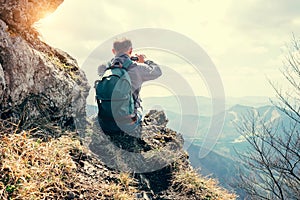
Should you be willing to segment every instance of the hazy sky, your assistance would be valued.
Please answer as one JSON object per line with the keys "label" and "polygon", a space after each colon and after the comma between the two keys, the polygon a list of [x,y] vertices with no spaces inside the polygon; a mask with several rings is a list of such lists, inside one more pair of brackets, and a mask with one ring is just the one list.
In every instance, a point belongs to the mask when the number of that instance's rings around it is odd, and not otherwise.
{"label": "hazy sky", "polygon": [[[286,54],[285,45],[290,43],[293,35],[300,37],[300,0],[277,0],[273,1],[263,0],[180,0],[176,1],[172,0],[90,0],[86,1],[74,0],[65,0],[63,4],[51,15],[40,21],[35,25],[42,35],[42,39],[51,45],[67,52],[79,61],[78,62],[81,67],[93,50],[110,38],[121,33],[142,28],[159,28],[171,30],[184,35],[202,47],[214,63],[222,79],[226,96],[273,96],[274,92],[268,82],[267,77],[281,84],[283,80],[279,69],[283,67],[282,62]],[[209,92],[200,76],[196,76],[191,66],[185,61],[169,53],[149,50],[143,52],[154,60],[166,65],[171,66],[186,79],[195,90],[195,94],[209,96]],[[96,72],[97,66],[90,66],[82,70]]]}

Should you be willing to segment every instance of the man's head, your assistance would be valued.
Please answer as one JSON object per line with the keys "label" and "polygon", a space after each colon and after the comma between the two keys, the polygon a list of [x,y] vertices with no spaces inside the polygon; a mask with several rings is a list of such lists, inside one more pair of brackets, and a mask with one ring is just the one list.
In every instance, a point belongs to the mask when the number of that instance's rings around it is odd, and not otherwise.
{"label": "man's head", "polygon": [[130,40],[126,38],[123,38],[115,40],[113,44],[113,48],[112,50],[115,55],[125,53],[129,55],[132,53],[132,44]]}

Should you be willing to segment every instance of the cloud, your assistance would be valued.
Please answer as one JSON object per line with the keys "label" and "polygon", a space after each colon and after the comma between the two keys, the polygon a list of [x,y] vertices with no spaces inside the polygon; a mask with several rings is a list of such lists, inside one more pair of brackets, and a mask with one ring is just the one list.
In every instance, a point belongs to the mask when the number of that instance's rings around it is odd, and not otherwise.
{"label": "cloud", "polygon": [[[231,22],[231,26],[234,33],[237,37],[235,38],[236,42],[232,42],[233,46],[239,51],[236,57],[244,58],[246,62],[250,62],[254,65],[261,66],[266,66],[265,63],[269,63],[280,56],[281,52],[280,50],[283,45],[290,42],[293,33],[298,36],[300,35],[300,26],[296,24],[300,18],[299,8],[300,6],[300,1],[290,0],[264,1],[266,0],[246,0],[241,3],[240,1],[234,0],[229,8],[227,12],[227,20]],[[252,59],[252,61],[247,59],[247,57]],[[240,44],[240,47],[236,46]],[[273,67],[270,64],[269,67]]]}
{"label": "cloud", "polygon": [[[280,74],[279,68],[281,64],[280,57],[282,53],[280,48],[291,40],[292,33],[300,36],[300,14],[298,10],[300,6],[300,1],[288,0],[267,1],[263,0],[226,0],[222,1],[216,0],[186,0],[176,1],[170,0],[158,1],[146,0],[142,1],[138,0],[125,1],[121,0],[114,0],[106,1],[92,0],[85,2],[78,0],[65,0],[55,13],[45,19],[40,21],[37,25],[46,42],[69,53],[77,59],[81,67],[87,58],[92,60],[87,70],[87,74],[93,74],[99,64],[101,55],[91,54],[102,43],[115,35],[131,30],[143,28],[159,28],[168,29],[183,34],[202,46],[214,62],[220,73],[226,87],[226,93],[231,96],[248,95],[248,90],[255,94],[255,88],[261,88],[261,95],[274,93],[266,85],[265,73]],[[193,71],[188,67],[183,67],[186,63],[173,56],[160,52],[147,52],[152,59],[164,65],[173,67],[194,83],[196,79],[193,75]],[[182,47],[181,51],[193,57],[198,56],[197,52],[192,52],[188,46]],[[177,43],[176,39],[170,38],[164,41],[165,45]],[[151,34],[146,37],[154,43],[159,38],[153,38]],[[107,57],[113,56],[110,51],[111,47],[107,47]],[[134,45],[139,43],[132,37]]]}
{"label": "cloud", "polygon": [[[282,33],[289,31],[293,31],[290,29],[294,29],[294,31],[300,31],[300,27],[292,26],[295,18],[299,18],[300,15],[299,10],[300,5],[300,1],[290,0],[264,1],[266,0],[246,0],[241,3],[236,0],[232,3],[229,11],[228,11],[230,18],[240,29],[244,29],[245,32],[273,31],[276,31],[275,34]],[[271,36],[275,32],[270,32],[269,32]]]}

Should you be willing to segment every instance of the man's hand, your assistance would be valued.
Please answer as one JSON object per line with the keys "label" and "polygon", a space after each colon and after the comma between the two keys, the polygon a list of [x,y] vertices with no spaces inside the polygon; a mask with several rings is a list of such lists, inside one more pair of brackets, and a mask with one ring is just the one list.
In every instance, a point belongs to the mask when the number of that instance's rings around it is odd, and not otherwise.
{"label": "man's hand", "polygon": [[140,63],[144,63],[145,61],[146,56],[142,54],[135,54],[136,57],[138,57],[138,61],[136,62]]}

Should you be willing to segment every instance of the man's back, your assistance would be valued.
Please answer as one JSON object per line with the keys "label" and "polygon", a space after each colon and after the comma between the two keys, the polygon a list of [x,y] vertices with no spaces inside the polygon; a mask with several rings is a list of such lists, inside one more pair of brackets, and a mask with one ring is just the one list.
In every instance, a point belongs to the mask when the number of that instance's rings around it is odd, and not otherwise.
{"label": "man's back", "polygon": [[[140,92],[142,84],[146,81],[155,79],[162,75],[160,67],[152,61],[147,60],[147,61],[144,60],[145,56],[143,55],[137,55],[138,59],[137,62],[132,62],[132,64],[127,68],[127,72],[130,78],[131,86],[131,90],[132,96],[134,103],[134,112],[135,116],[130,123],[124,124],[123,123],[121,128],[119,123],[118,125],[115,119],[110,122],[104,120],[105,116],[98,115],[99,122],[104,132],[112,132],[132,130],[139,126],[142,118],[141,107]],[[130,56],[132,52],[131,42],[129,40],[119,41],[115,42],[113,52],[116,55],[112,61],[114,63],[118,63],[120,68],[124,63],[128,63],[131,57]],[[98,69],[98,73],[101,77],[104,74],[108,67],[107,65],[100,65]],[[101,101],[98,101],[99,113],[101,112]]]}

